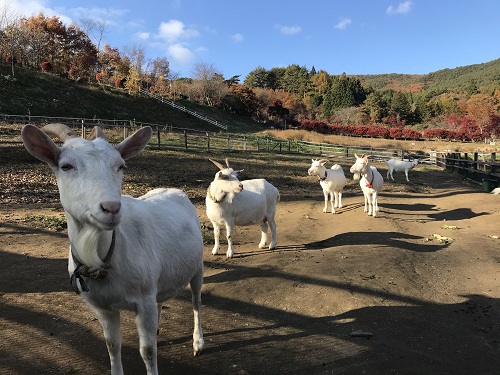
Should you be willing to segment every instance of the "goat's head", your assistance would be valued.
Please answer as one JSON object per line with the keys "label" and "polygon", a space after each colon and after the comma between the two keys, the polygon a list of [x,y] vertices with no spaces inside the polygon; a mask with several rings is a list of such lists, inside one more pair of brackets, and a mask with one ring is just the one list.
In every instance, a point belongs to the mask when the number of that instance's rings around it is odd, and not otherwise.
{"label": "goat's head", "polygon": [[243,186],[239,180],[238,175],[244,170],[235,170],[230,167],[227,157],[225,160],[226,164],[226,167],[216,161],[209,159],[211,162],[219,168],[219,171],[215,174],[214,183],[217,183],[219,189],[226,193],[230,193],[235,194],[240,192],[243,190]]}
{"label": "goat's head", "polygon": [[[22,130],[22,138],[25,148],[35,157],[47,163],[55,173],[59,189],[61,202],[64,208],[65,212],[83,225],[92,225],[103,230],[113,229],[119,222],[121,217],[121,195],[122,175],[125,164],[124,160],[137,154],[145,147],[151,137],[152,131],[150,127],[142,128],[114,147],[108,143],[102,130],[96,126],[91,134],[89,141],[77,136],[75,132],[65,125],[61,124],[50,124],[40,129],[32,125],[25,125]],[[53,142],[49,135],[58,137],[64,144],[60,147]]]}
{"label": "goat's head", "polygon": [[315,175],[320,176],[320,175],[325,173],[325,169],[327,169],[323,166],[328,162],[328,159],[319,159],[321,160],[312,159],[312,163],[309,169],[308,170],[308,175]]}
{"label": "goat's head", "polygon": [[362,174],[364,174],[368,165],[368,156],[363,155],[359,156],[355,153],[356,161],[352,166],[350,169],[350,173],[354,174],[353,175],[353,180],[358,180],[360,179]]}

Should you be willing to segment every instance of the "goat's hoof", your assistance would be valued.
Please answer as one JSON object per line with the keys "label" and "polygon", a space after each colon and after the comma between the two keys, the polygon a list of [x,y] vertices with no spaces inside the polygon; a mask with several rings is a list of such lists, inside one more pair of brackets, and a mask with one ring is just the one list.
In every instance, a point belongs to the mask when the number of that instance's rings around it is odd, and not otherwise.
{"label": "goat's hoof", "polygon": [[264,249],[266,246],[266,244],[264,243],[260,243],[258,246],[259,249]]}
{"label": "goat's hoof", "polygon": [[226,254],[227,259],[228,258],[232,258],[234,254],[234,250],[232,251],[228,250]]}
{"label": "goat's hoof", "polygon": [[269,246],[269,250],[275,250],[276,248],[276,243],[275,245],[271,245]]}

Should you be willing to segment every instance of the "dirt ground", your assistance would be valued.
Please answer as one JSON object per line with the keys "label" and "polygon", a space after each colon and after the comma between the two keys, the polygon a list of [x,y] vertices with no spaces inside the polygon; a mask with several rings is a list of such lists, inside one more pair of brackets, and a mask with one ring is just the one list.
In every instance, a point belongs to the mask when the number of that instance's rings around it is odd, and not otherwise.
{"label": "dirt ground", "polygon": [[[396,182],[387,182],[379,200],[380,214],[376,219],[363,213],[360,188],[345,191],[342,208],[335,215],[322,213],[322,196],[319,184],[310,196],[295,196],[282,189],[282,200],[277,208],[278,246],[274,251],[258,250],[259,227],[237,228],[235,235],[236,249],[234,259],[225,259],[225,245],[220,255],[211,256],[211,245],[205,246],[205,271],[202,320],[206,345],[202,356],[193,357],[191,346],[193,321],[188,292],[163,304],[163,317],[158,338],[158,361],[161,374],[500,374],[500,196],[494,196],[445,172],[427,173],[412,171],[407,185],[401,172],[395,174]],[[109,374],[109,359],[99,323],[70,286],[67,273],[67,234],[23,224],[20,218],[54,211],[45,205],[11,205],[0,206],[0,374]],[[123,361],[126,374],[141,374],[146,372],[138,351],[138,340],[132,313],[124,313],[122,317]],[[197,206],[202,223],[208,224],[203,205]]]}

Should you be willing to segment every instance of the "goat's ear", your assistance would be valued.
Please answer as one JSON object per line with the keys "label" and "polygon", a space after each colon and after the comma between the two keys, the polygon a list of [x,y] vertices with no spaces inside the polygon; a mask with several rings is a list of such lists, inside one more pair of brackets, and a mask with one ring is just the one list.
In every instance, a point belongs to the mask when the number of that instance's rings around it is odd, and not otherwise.
{"label": "goat's ear", "polygon": [[52,140],[49,136],[35,126],[31,125],[25,125],[22,130],[21,135],[24,145],[28,152],[36,158],[47,163],[51,166],[57,166],[60,153],[60,149]]}
{"label": "goat's ear", "polygon": [[236,173],[237,175],[241,174],[244,170],[244,169],[240,170],[237,170]]}
{"label": "goat's ear", "polygon": [[144,149],[144,148],[148,143],[152,135],[152,131],[151,127],[147,126],[138,130],[133,134],[117,145],[115,147],[120,153],[123,159],[127,159],[137,154]]}

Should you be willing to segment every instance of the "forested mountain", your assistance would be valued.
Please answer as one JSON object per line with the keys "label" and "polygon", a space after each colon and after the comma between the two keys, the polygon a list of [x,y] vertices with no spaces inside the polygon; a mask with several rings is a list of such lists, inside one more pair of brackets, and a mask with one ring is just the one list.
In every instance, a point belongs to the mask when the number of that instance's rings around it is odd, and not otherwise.
{"label": "forested mountain", "polygon": [[424,90],[430,92],[441,93],[446,91],[465,92],[473,85],[480,87],[496,85],[500,88],[500,58],[486,63],[458,67],[451,69],[445,69],[423,75],[393,74],[359,75],[355,76],[360,80],[363,85],[372,87],[376,89],[391,89],[415,92]]}

